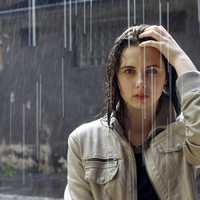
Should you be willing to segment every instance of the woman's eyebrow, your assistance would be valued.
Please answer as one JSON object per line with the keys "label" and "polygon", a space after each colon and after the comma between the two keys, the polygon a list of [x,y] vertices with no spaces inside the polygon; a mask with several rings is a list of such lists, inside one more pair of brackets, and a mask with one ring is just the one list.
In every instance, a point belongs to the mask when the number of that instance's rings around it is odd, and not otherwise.
{"label": "woman's eyebrow", "polygon": [[146,68],[152,68],[150,67],[160,68],[158,65],[154,64],[150,65],[147,65]]}
{"label": "woman's eyebrow", "polygon": [[124,65],[119,68],[131,68],[135,69],[137,67],[129,65],[128,65]]}
{"label": "woman's eyebrow", "polygon": [[[136,69],[136,67],[135,66],[127,65],[123,65],[119,68],[131,68]],[[157,68],[161,68],[159,66],[155,64],[150,64],[152,65],[147,65],[146,68],[150,68],[154,67]]]}

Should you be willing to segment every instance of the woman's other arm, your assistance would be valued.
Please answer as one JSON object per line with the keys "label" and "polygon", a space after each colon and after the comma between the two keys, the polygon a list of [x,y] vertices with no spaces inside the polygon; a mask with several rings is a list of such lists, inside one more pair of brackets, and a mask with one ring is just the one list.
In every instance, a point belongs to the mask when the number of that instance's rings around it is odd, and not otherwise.
{"label": "woman's other arm", "polygon": [[68,139],[68,152],[67,159],[68,181],[67,186],[65,190],[64,199],[67,200],[93,200],[92,196],[88,182],[84,179],[84,169],[82,165],[81,156],[81,154],[78,141],[74,136],[75,135],[71,134],[70,135]]}

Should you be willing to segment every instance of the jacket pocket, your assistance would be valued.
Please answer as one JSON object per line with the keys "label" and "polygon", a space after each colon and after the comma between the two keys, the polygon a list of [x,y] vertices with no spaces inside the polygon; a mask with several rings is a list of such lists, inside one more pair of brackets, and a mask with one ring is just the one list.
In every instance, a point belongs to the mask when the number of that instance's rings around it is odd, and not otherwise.
{"label": "jacket pocket", "polygon": [[119,168],[118,159],[116,158],[90,158],[84,160],[85,175],[85,179],[89,182],[92,182],[98,184],[105,184],[113,180],[117,173]]}
{"label": "jacket pocket", "polygon": [[166,145],[161,145],[158,147],[158,151],[161,153],[169,153],[178,152],[182,150],[183,149],[183,145],[178,143],[179,144],[176,144],[173,146],[165,144]]}

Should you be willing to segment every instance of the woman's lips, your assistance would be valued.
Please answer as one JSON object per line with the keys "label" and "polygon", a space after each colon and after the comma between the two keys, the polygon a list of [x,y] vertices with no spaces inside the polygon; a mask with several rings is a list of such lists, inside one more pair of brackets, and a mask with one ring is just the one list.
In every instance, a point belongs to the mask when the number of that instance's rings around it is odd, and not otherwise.
{"label": "woman's lips", "polygon": [[149,97],[148,95],[135,95],[134,97],[138,99],[139,100],[143,100]]}

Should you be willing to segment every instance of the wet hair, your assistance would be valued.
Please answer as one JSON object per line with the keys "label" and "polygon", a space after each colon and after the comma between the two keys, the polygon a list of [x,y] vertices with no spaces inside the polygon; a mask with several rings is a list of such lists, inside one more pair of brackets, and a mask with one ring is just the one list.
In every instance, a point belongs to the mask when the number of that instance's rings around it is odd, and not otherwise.
{"label": "wet hair", "polygon": [[[141,33],[150,25],[142,24],[142,25],[134,26],[129,28],[116,39],[113,46],[110,51],[107,60],[105,68],[105,74],[106,72],[105,81],[105,102],[104,113],[106,113],[106,120],[108,124],[109,127],[110,125],[111,115],[113,111],[116,111],[116,106],[119,101],[123,102],[117,82],[117,73],[119,69],[121,62],[121,56],[124,49],[130,46],[138,46],[141,42],[149,40],[156,40],[150,37],[142,38],[138,37],[140,33]],[[170,97],[175,109],[177,115],[181,114],[180,113],[180,105],[176,92],[176,84],[177,74],[173,66],[170,65],[166,58],[162,55],[162,57],[164,64],[166,74],[166,78],[167,82],[165,88],[168,94],[162,93],[162,95],[166,95]],[[123,115],[119,115],[118,118],[121,116]],[[117,120],[121,121],[121,119]]]}

